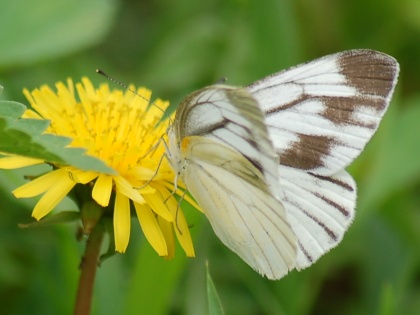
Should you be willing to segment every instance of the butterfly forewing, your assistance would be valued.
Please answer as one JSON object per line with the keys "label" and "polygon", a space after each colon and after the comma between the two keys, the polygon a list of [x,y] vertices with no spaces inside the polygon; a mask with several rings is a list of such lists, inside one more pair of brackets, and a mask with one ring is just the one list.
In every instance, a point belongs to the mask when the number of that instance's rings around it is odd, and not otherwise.
{"label": "butterfly forewing", "polygon": [[354,50],[327,56],[311,62],[303,64],[267,77],[250,85],[248,89],[257,100],[265,113],[267,126],[276,151],[280,157],[280,163],[295,168],[330,175],[348,166],[359,154],[375,131],[388,105],[397,80],[399,68],[395,59],[384,54],[369,50]]}
{"label": "butterfly forewing", "polygon": [[177,138],[181,140],[190,136],[198,136],[215,140],[235,149],[250,161],[265,177],[268,187],[272,194],[277,194],[279,190],[277,169],[278,159],[268,134],[264,119],[264,115],[255,99],[244,89],[219,85],[215,85],[193,93],[184,100],[177,111],[175,125]]}

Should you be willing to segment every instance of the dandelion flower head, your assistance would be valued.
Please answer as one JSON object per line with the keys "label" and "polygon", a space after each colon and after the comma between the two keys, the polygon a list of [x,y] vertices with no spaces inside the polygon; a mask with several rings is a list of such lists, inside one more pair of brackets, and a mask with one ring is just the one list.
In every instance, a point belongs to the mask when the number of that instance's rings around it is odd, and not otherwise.
{"label": "dandelion flower head", "polygon": [[[32,91],[24,90],[24,94],[30,103],[32,110],[27,110],[22,118],[31,118],[49,120],[50,124],[46,133],[72,138],[70,146],[85,149],[87,154],[101,160],[115,171],[115,175],[83,170],[70,165],[57,165],[49,172],[12,191],[17,198],[25,198],[43,195],[33,209],[32,216],[39,220],[51,212],[54,208],[77,184],[88,185],[91,189],[91,198],[102,207],[107,207],[113,201],[113,220],[115,248],[119,252],[125,252],[129,242],[131,221],[130,210],[132,202],[145,237],[158,254],[170,259],[174,254],[176,236],[187,256],[194,256],[193,245],[185,218],[173,193],[175,176],[164,155],[165,148],[161,141],[168,127],[169,119],[165,119],[164,112],[170,103],[159,100],[150,105],[151,91],[141,87],[134,94],[132,86],[127,91],[111,90],[107,84],[103,84],[96,90],[88,78],[83,78],[81,83],[74,84],[70,78],[66,84],[60,82],[56,84],[56,92],[46,85]],[[41,160],[17,156],[8,156],[0,160],[0,168],[15,168],[43,163]]]}

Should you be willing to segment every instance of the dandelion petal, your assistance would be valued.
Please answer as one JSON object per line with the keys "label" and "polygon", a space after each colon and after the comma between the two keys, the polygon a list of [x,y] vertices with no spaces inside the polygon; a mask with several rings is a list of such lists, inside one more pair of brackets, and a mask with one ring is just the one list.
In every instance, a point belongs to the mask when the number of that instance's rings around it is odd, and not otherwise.
{"label": "dandelion petal", "polygon": [[146,202],[145,201],[144,199],[137,189],[134,188],[127,180],[122,177],[115,177],[114,179],[117,189],[118,192],[124,195],[135,202],[142,204]]}
{"label": "dandelion petal", "polygon": [[145,236],[148,241],[159,255],[160,256],[168,256],[168,251],[165,239],[159,226],[154,213],[147,205],[143,205],[136,203],[134,203],[138,218],[142,229]]}
{"label": "dandelion petal", "polygon": [[173,197],[170,197],[167,202],[168,207],[170,208],[172,214],[175,218],[173,225],[176,235],[178,240],[185,252],[188,257],[195,257],[194,249],[188,225],[186,221],[183,213],[179,207],[177,200]]}
{"label": "dandelion petal", "polygon": [[71,180],[69,179],[67,171],[64,169],[59,169],[41,176],[24,185],[19,187],[12,192],[16,198],[27,198],[36,196],[45,192],[55,185],[61,183],[59,182],[63,179]]}
{"label": "dandelion petal", "polygon": [[100,175],[97,179],[93,188],[92,194],[92,198],[100,205],[104,207],[108,206],[112,190],[112,177],[107,175]]}
{"label": "dandelion petal", "polygon": [[164,219],[169,222],[173,222],[174,218],[173,216],[168,209],[167,205],[163,202],[165,202],[161,195],[155,194],[147,194],[149,195],[144,195],[144,197],[146,201],[155,213]]}
{"label": "dandelion petal", "polygon": [[161,230],[166,242],[168,250],[168,254],[164,257],[168,260],[173,258],[175,254],[175,240],[172,223],[169,222],[165,220],[158,216],[157,218],[160,229]]}
{"label": "dandelion petal", "polygon": [[124,253],[128,245],[130,234],[131,223],[130,214],[130,207],[129,200],[126,196],[122,194],[117,191],[116,194],[114,213],[113,224],[114,222],[114,232],[116,251]]}
{"label": "dandelion petal", "polygon": [[66,196],[75,185],[75,182],[68,177],[64,176],[51,187],[43,196],[36,205],[33,211],[32,216],[38,220],[39,220],[46,215]]}
{"label": "dandelion petal", "polygon": [[44,163],[44,161],[42,160],[30,158],[19,156],[12,156],[8,157],[5,157],[0,159],[0,168],[3,169],[13,169],[40,164]]}

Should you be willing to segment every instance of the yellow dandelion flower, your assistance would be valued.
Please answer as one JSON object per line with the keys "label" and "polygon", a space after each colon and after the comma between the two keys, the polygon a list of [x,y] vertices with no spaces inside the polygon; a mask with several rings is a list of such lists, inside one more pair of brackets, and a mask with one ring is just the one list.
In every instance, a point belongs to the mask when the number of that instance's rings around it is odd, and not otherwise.
{"label": "yellow dandelion flower", "polygon": [[[46,85],[31,92],[23,90],[33,109],[26,111],[23,117],[49,120],[50,124],[46,133],[72,138],[71,147],[85,148],[87,154],[101,160],[114,170],[116,175],[81,170],[69,165],[55,165],[53,170],[14,190],[13,194],[18,198],[27,198],[43,194],[33,210],[32,216],[39,220],[45,216],[79,183],[91,187],[91,198],[102,207],[107,207],[113,199],[113,222],[116,251],[124,253],[129,243],[130,231],[130,201],[134,204],[134,208],[146,239],[160,256],[171,258],[174,254],[175,234],[187,256],[194,256],[193,246],[186,220],[173,194],[175,176],[167,160],[163,157],[165,148],[159,140],[164,136],[170,119],[163,119],[163,112],[170,103],[157,100],[150,106],[151,91],[141,88],[137,90],[137,95],[130,91],[110,90],[108,84],[103,84],[96,90],[88,78],[83,78],[81,83],[74,84],[69,78],[66,85],[60,82],[56,84],[56,93]],[[8,156],[0,160],[0,168],[16,168],[43,163],[44,161],[18,156]]]}

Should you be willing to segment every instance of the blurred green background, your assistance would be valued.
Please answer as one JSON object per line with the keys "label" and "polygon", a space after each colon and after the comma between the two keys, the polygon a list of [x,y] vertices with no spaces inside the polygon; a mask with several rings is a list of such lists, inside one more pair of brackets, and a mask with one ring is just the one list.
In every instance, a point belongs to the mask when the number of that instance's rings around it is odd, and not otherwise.
{"label": "blurred green background", "polygon": [[[70,76],[76,81],[87,75],[97,84],[105,79],[95,74],[95,68],[101,68],[119,81],[147,86],[157,96],[171,101],[174,108],[186,94],[227,77],[230,84],[245,85],[279,70],[327,54],[354,48],[371,48],[393,55],[401,64],[400,79],[392,104],[375,137],[350,169],[358,184],[359,193],[356,219],[341,244],[304,272],[294,271],[280,281],[269,281],[261,277],[221,244],[202,215],[195,211],[185,211],[192,228],[197,258],[188,260],[178,246],[176,258],[169,263],[158,257],[144,240],[137,222],[133,220],[132,236],[127,253],[107,260],[98,270],[92,314],[206,314],[205,260],[209,261],[210,271],[227,314],[420,314],[420,0],[356,0],[352,1],[306,0],[204,0],[153,1],[79,0],[0,0],[0,83],[5,88],[0,98],[27,103],[21,92],[23,87],[32,89],[46,83],[51,85]],[[31,210],[36,200],[15,200],[9,191],[21,184],[28,171],[0,171],[0,314],[71,314],[78,278],[78,266],[84,245],[76,241],[77,225],[21,230],[16,224],[30,221]],[[64,202],[59,208],[73,210],[74,204]]]}

